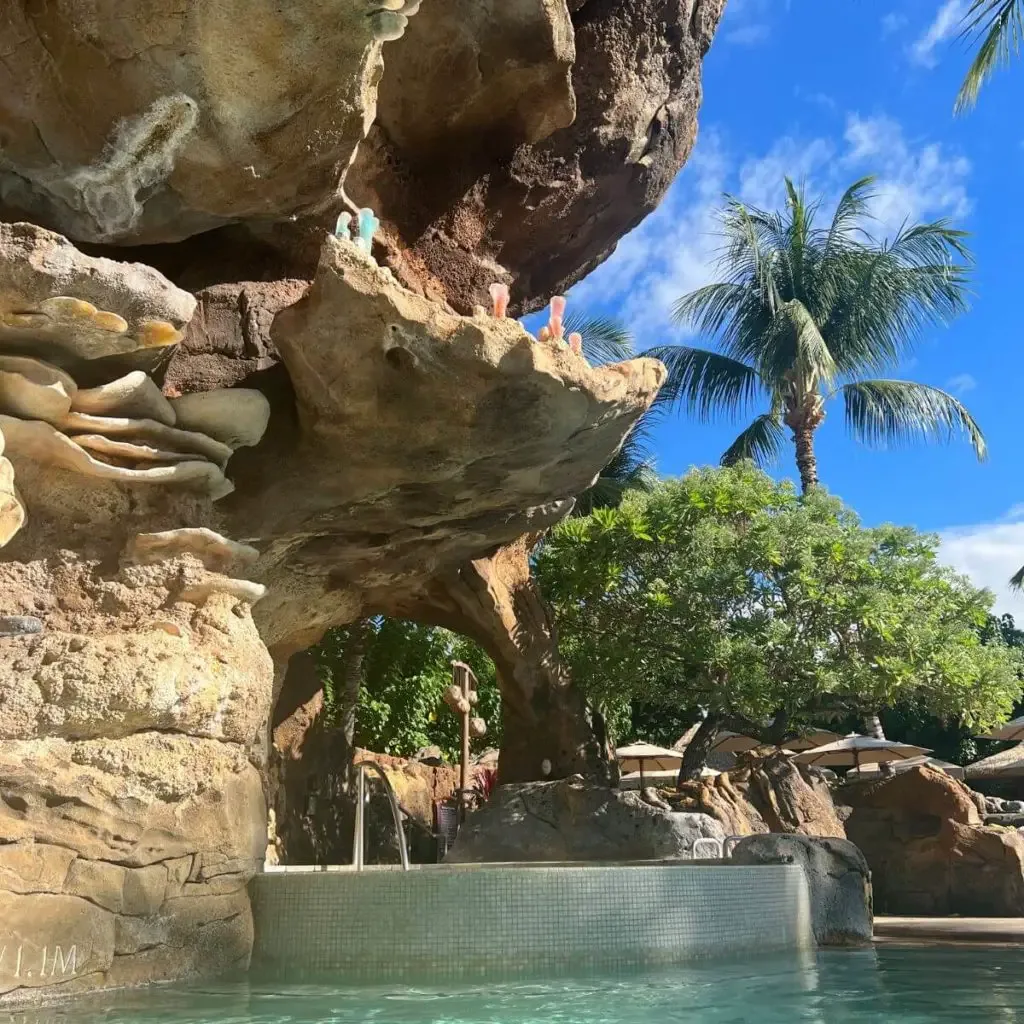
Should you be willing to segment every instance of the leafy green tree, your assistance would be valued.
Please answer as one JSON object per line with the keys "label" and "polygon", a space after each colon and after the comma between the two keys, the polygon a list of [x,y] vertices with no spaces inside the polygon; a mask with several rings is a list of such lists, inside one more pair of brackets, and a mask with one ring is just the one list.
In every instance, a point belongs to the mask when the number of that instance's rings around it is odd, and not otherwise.
{"label": "leafy green tree", "polygon": [[958,430],[966,434],[980,459],[985,456],[985,442],[977,423],[959,400],[940,389],[915,382],[868,376],[895,367],[925,327],[946,322],[964,309],[970,258],[963,233],[943,221],[905,226],[893,239],[878,241],[867,232],[873,178],[863,178],[850,186],[840,200],[830,223],[819,225],[820,201],[812,201],[786,178],[787,204],[783,212],[763,211],[728,196],[722,218],[724,243],[720,258],[721,279],[680,298],[673,312],[677,321],[718,340],[720,351],[684,346],[661,346],[650,351],[670,369],[662,395],[703,418],[716,414],[742,415],[759,402],[762,409],[721,457],[725,465],[749,458],[761,464],[776,460],[785,445],[785,427],[791,431],[803,491],[819,483],[814,440],[831,398],[843,398],[847,428],[857,440],[880,446],[918,438],[945,439]]}
{"label": "leafy green tree", "polygon": [[396,619],[378,618],[358,627],[366,632],[352,706],[351,652],[357,641],[350,627],[330,631],[316,650],[324,687],[326,712],[332,724],[344,729],[351,715],[354,744],[362,748],[398,756],[410,756],[423,747],[438,746],[450,761],[458,761],[461,747],[460,722],[442,701],[443,692],[451,682],[451,660],[465,661],[478,677],[480,700],[477,713],[488,723],[488,736],[473,743],[479,750],[500,743],[500,699],[493,664],[476,644],[447,630]]}
{"label": "leafy green tree", "polygon": [[981,88],[999,66],[1008,64],[1013,56],[1018,56],[1024,31],[1024,0],[973,0],[963,19],[963,35],[975,37],[980,43],[957,96],[955,110],[961,112],[974,106]]}
{"label": "leafy green tree", "polygon": [[556,610],[563,655],[592,699],[615,709],[631,699],[678,710],[698,706],[708,711],[700,732],[687,749],[686,774],[699,770],[719,728],[757,732],[778,741],[826,715],[860,714],[909,702],[943,719],[958,719],[971,728],[985,728],[1005,717],[1020,693],[1019,656],[1000,642],[982,644],[979,630],[986,622],[993,597],[937,563],[937,539],[898,527],[863,528],[850,510],[818,488],[801,500],[788,484],[777,483],[747,462],[731,468],[697,470],[648,492],[628,495],[618,509],[603,509],[556,527],[537,559],[537,577]]}

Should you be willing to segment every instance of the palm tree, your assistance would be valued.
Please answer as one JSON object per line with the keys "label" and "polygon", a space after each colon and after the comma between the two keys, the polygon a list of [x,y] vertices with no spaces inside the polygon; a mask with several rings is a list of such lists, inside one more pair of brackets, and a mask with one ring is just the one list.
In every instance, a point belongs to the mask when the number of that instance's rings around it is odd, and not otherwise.
{"label": "palm tree", "polygon": [[716,413],[742,414],[757,399],[767,407],[741,433],[721,457],[724,465],[748,458],[763,464],[780,456],[785,440],[784,426],[791,430],[803,492],[819,483],[814,439],[831,399],[842,396],[847,427],[856,439],[877,445],[921,438],[946,439],[958,430],[966,434],[979,458],[985,457],[985,442],[977,423],[959,400],[938,388],[903,380],[866,377],[898,364],[925,326],[946,322],[965,308],[970,257],[963,234],[943,221],[904,226],[892,240],[876,241],[866,230],[874,178],[857,180],[842,196],[828,227],[816,225],[820,201],[811,201],[786,178],[787,204],[784,213],[762,211],[727,195],[723,218],[722,279],[683,296],[674,307],[675,320],[718,339],[720,352],[685,346],[660,346],[648,352],[666,363],[670,374],[659,398],[681,405],[705,419]]}
{"label": "palm tree", "polygon": [[998,66],[1008,64],[1012,56],[1018,55],[1024,32],[1024,0],[973,0],[964,18],[962,35],[981,39],[981,43],[959,91],[954,108],[959,113],[974,106],[981,88]]}

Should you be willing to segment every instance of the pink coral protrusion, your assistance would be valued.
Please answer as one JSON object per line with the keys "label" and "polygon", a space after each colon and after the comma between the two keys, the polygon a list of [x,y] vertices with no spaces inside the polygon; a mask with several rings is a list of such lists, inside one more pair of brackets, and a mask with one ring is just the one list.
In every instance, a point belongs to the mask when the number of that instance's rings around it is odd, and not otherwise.
{"label": "pink coral protrusion", "polygon": [[538,340],[541,342],[549,341],[552,337],[552,333],[549,326],[546,325],[541,327],[538,333]]}
{"label": "pink coral protrusion", "polygon": [[553,296],[550,301],[550,315],[549,326],[553,337],[560,339],[563,337],[563,320],[566,308],[566,299],[562,296]]}
{"label": "pink coral protrusion", "polygon": [[582,356],[582,347],[583,339],[581,334],[577,332],[574,332],[569,335],[568,341],[571,351],[577,355]]}
{"label": "pink coral protrusion", "polygon": [[492,301],[492,315],[496,318],[506,318],[510,298],[508,285],[496,282],[491,284],[489,290]]}

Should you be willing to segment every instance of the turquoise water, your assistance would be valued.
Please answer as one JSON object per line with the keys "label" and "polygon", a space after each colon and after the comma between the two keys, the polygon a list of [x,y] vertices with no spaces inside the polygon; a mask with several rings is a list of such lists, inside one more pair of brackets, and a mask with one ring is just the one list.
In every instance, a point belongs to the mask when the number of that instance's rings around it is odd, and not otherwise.
{"label": "turquoise water", "polygon": [[346,988],[328,985],[271,985],[256,978],[215,984],[160,987],[141,992],[106,995],[68,1007],[0,1014],[0,1024],[249,1024],[747,1024],[931,1024],[938,1021],[977,1024],[1024,1022],[1024,949],[1000,947],[882,947],[861,951],[830,951],[804,957],[756,958],[741,962],[704,964],[610,977],[606,975],[554,981],[463,986],[456,988]]}

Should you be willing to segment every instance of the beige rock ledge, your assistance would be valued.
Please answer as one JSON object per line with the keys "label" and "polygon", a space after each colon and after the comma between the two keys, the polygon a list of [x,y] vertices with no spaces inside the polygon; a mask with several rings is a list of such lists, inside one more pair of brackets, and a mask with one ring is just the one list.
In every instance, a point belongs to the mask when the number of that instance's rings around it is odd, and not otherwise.
{"label": "beige rock ledge", "polygon": [[353,245],[327,237],[315,281],[305,297],[276,316],[271,334],[293,384],[302,437],[294,451],[265,444],[231,467],[238,490],[225,509],[230,534],[255,539],[263,554],[254,574],[271,588],[256,614],[270,644],[301,633],[305,637],[352,614],[352,605],[375,603],[432,573],[453,568],[525,533],[557,522],[615,453],[664,380],[665,370],[655,359],[636,359],[616,366],[591,368],[560,341],[538,343],[515,320],[461,316],[400,286]]}
{"label": "beige rock ledge", "polygon": [[13,346],[30,355],[48,355],[56,361],[91,359],[176,343],[195,310],[195,299],[148,266],[86,256],[62,236],[27,223],[0,223],[0,348]]}
{"label": "beige rock ledge", "polygon": [[130,484],[181,486],[207,493],[215,500],[231,492],[233,486],[216,464],[204,461],[184,461],[169,465],[154,465],[148,468],[128,468],[99,461],[71,439],[44,422],[19,420],[0,414],[0,428],[6,436],[8,454],[16,460],[27,459],[45,465],[51,465],[87,476]]}
{"label": "beige rock ledge", "polygon": [[127,545],[122,560],[132,564],[147,565],[183,555],[191,555],[200,561],[210,571],[221,572],[235,565],[245,566],[253,564],[259,558],[259,551],[253,547],[233,541],[208,528],[184,528],[156,533],[144,533],[136,535]]}
{"label": "beige rock ledge", "polygon": [[71,407],[77,412],[104,416],[125,417],[154,420],[169,426],[174,426],[176,421],[175,413],[169,402],[149,376],[141,370],[136,370],[106,384],[79,391],[74,395]]}
{"label": "beige rock ledge", "polygon": [[271,411],[269,402],[261,392],[250,389],[218,389],[191,394],[169,401],[180,427],[212,436],[233,449],[257,445],[267,429]]}

